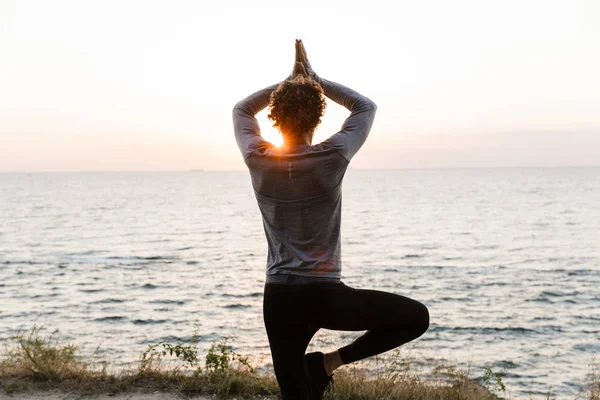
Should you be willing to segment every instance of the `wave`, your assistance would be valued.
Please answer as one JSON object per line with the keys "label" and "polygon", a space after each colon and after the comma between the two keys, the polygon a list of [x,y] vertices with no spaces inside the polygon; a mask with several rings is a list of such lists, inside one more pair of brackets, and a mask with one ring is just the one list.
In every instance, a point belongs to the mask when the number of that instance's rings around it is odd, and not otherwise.
{"label": "wave", "polygon": [[26,264],[31,265],[42,264],[46,264],[46,262],[37,261],[29,260],[3,260],[5,261],[1,261],[0,264],[8,265],[11,264]]}
{"label": "wave", "polygon": [[533,318],[532,321],[549,321],[556,320],[556,317],[538,317],[540,316]]}
{"label": "wave", "polygon": [[128,318],[124,316],[106,316],[108,317],[103,317],[94,319],[93,321],[96,322],[114,322],[127,320]]}
{"label": "wave", "polygon": [[142,286],[140,286],[144,289],[154,289],[159,288],[159,286],[148,283],[147,283]]}
{"label": "wave", "polygon": [[[192,335],[184,337],[178,336],[170,335],[166,336],[152,339],[145,339],[138,342],[137,344],[144,345],[153,344],[161,342],[172,343],[192,343]],[[211,342],[219,338],[219,334],[211,333],[212,334],[198,335],[196,336],[197,342]]]}
{"label": "wave", "polygon": [[469,332],[483,334],[490,334],[494,333],[503,332],[521,334],[538,333],[538,331],[529,328],[517,327],[508,327],[504,328],[494,327],[458,327],[438,326],[434,325],[430,327],[429,331],[434,332]]}
{"label": "wave", "polygon": [[48,298],[52,297],[56,297],[60,295],[59,293],[51,293],[49,294],[37,294],[33,296],[29,297],[29,298],[33,299],[44,298],[48,297]]}
{"label": "wave", "polygon": [[42,260],[4,260],[0,261],[0,265],[26,265],[57,264],[60,268],[64,268],[68,264],[110,264],[116,261],[121,265],[121,262],[126,264],[140,262],[150,263],[157,262],[170,262],[180,260],[180,257],[174,256],[121,256],[93,257],[93,253],[105,252],[102,250],[90,251],[78,253],[71,253],[63,255],[58,255]]}
{"label": "wave", "polygon": [[119,303],[123,303],[129,301],[124,299],[120,299],[106,298],[108,299],[97,300],[99,301],[90,302],[90,304],[102,304]]}
{"label": "wave", "polygon": [[224,306],[224,308],[234,309],[243,308],[248,308],[253,306],[250,305],[238,303],[234,303],[236,304],[229,304]]}
{"label": "wave", "polygon": [[262,292],[252,292],[254,293],[244,294],[231,294],[227,293],[220,295],[223,297],[243,298],[246,298],[250,297],[252,298],[264,296]]}
{"label": "wave", "polygon": [[426,256],[422,254],[406,254],[402,256],[390,256],[390,259],[394,260],[403,259],[419,258],[423,258]]}
{"label": "wave", "polygon": [[137,319],[133,321],[133,324],[137,325],[141,325],[160,324],[170,322],[172,321],[170,320],[162,320],[144,319]]}
{"label": "wave", "polygon": [[438,299],[436,300],[439,302],[453,301],[466,302],[470,302],[474,301],[474,299],[469,297],[453,297],[445,296]]}
{"label": "wave", "polygon": [[105,258],[107,258],[107,259],[128,260],[133,260],[131,261],[140,260],[175,260],[179,259],[179,257],[173,256],[151,256],[147,257],[133,256],[110,256]]}
{"label": "wave", "polygon": [[600,317],[592,316],[584,316],[578,315],[573,317],[576,319],[587,320],[596,321],[600,321]]}
{"label": "wave", "polygon": [[596,343],[579,343],[581,344],[576,344],[572,346],[573,350],[582,352],[587,353],[595,353],[600,351],[600,345]]}
{"label": "wave", "polygon": [[573,270],[568,272],[568,276],[584,276],[589,275],[593,272],[589,269],[579,269],[577,270]]}
{"label": "wave", "polygon": [[69,253],[65,254],[68,256],[75,256],[92,255],[94,254],[106,252],[105,250],[88,250],[88,251]]}
{"label": "wave", "polygon": [[582,294],[581,292],[577,291],[564,293],[560,292],[543,291],[540,295],[542,296],[557,297],[570,296],[574,296]]}
{"label": "wave", "polygon": [[149,302],[152,304],[167,304],[180,305],[184,305],[186,302],[183,300],[153,300]]}
{"label": "wave", "polygon": [[87,293],[93,293],[100,292],[104,291],[104,289],[79,289],[80,292]]}

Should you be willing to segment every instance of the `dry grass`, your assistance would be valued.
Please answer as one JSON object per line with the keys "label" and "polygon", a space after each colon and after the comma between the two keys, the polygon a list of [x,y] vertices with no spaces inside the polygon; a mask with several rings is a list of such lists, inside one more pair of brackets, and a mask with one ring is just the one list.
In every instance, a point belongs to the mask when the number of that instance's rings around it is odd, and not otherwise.
{"label": "dry grass", "polygon": [[590,371],[588,378],[587,391],[584,398],[586,400],[600,400],[600,363],[594,357],[590,363],[589,367]]}
{"label": "dry grass", "polygon": [[[167,391],[184,395],[205,394],[214,394],[219,398],[228,398],[234,395],[243,398],[261,397],[276,399],[280,394],[274,375],[267,373],[261,374],[247,358],[234,352],[227,343],[230,337],[214,343],[204,358],[199,355],[195,339],[197,331],[191,344],[173,344],[162,342],[148,347],[142,355],[136,368],[113,374],[107,373],[107,363],[93,361],[95,354],[84,358],[75,346],[68,344],[61,344],[50,336],[42,335],[42,328],[34,327],[26,333],[18,334],[5,343],[5,350],[0,362],[0,388],[7,393],[31,390],[57,389],[83,394],[116,393],[130,391]],[[429,399],[466,400],[485,400],[500,399],[504,391],[500,373],[492,373],[478,384],[466,371],[462,371],[451,365],[437,364],[424,373],[414,360],[404,357],[397,348],[388,359],[373,358],[378,363],[376,376],[368,376],[365,369],[353,364],[337,370],[334,376],[334,392],[326,394],[326,398],[338,400],[386,400],[390,399],[421,400]],[[587,392],[580,395],[580,400],[600,400],[600,378],[597,373],[597,364],[593,363]]]}

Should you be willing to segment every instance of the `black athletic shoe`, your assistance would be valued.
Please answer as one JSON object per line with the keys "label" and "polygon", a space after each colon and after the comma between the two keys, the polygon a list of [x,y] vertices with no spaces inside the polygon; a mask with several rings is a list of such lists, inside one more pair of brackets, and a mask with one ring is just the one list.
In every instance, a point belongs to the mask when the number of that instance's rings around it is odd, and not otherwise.
{"label": "black athletic shoe", "polygon": [[329,386],[333,389],[333,374],[329,376],[327,374],[324,365],[324,354],[321,352],[306,353],[307,366],[311,381],[311,392],[313,400],[322,400],[324,393]]}

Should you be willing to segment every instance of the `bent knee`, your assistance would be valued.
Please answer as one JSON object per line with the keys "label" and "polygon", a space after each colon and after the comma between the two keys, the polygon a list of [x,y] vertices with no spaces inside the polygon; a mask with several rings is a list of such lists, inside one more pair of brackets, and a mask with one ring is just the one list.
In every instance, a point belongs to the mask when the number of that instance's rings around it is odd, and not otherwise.
{"label": "bent knee", "polygon": [[419,337],[422,335],[428,330],[430,323],[430,318],[428,308],[422,303],[418,302],[421,312],[420,312],[415,325],[415,333],[418,335],[415,337]]}

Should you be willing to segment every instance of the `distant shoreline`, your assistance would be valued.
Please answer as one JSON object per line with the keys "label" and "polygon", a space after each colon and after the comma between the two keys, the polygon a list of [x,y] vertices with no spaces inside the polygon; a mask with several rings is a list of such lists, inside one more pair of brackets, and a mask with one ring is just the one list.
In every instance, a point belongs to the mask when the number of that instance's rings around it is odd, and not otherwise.
{"label": "distant shoreline", "polygon": [[[386,168],[365,168],[349,167],[349,170],[362,171],[403,171],[444,170],[512,170],[526,169],[528,170],[563,169],[591,169],[600,168],[600,165],[581,165],[569,166],[510,166],[478,167],[469,166],[461,167],[408,167]],[[246,172],[248,169],[213,169],[193,168],[195,169],[175,170],[76,170],[72,171],[68,170],[46,171],[0,171],[0,174],[41,174],[64,173],[170,173],[193,172]]]}

